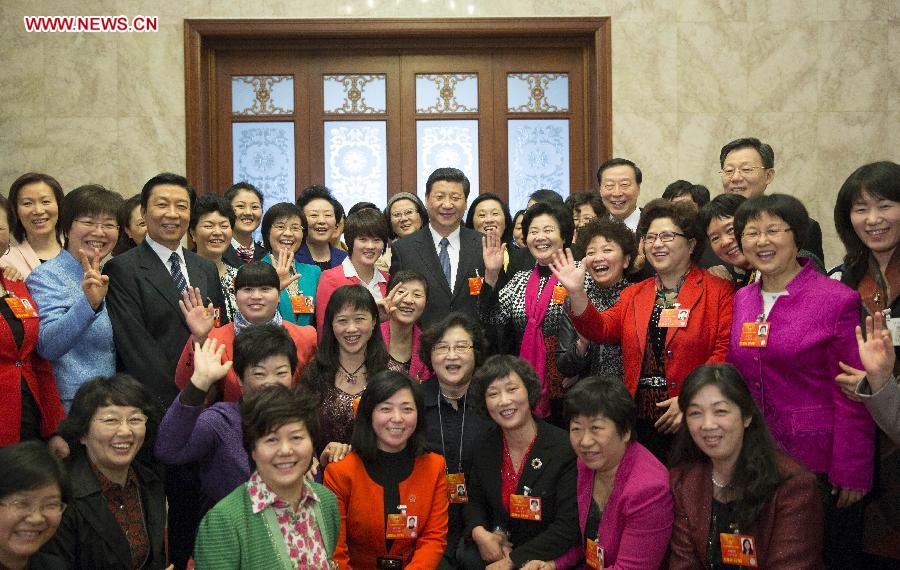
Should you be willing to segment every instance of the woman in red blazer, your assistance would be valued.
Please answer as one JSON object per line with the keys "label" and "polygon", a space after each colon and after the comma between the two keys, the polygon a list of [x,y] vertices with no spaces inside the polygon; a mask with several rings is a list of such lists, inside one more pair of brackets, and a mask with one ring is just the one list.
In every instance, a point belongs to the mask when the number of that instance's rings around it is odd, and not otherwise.
{"label": "woman in red blazer", "polygon": [[[255,261],[241,266],[235,279],[235,294],[237,309],[234,322],[213,329],[214,315],[208,307],[204,307],[198,293],[189,292],[180,303],[187,324],[192,333],[184,348],[176,368],[175,382],[182,391],[193,373],[194,353],[194,342],[202,345],[207,338],[216,339],[220,346],[224,345],[223,362],[233,360],[233,345],[236,334],[248,326],[272,323],[283,326],[296,345],[298,364],[294,373],[294,384],[296,384],[304,367],[315,355],[317,340],[315,330],[310,326],[299,326],[283,320],[277,310],[279,301],[279,278],[273,266],[261,261]],[[229,369],[218,390],[211,389],[209,399],[235,402],[239,400],[243,392],[238,378],[233,369]]]}
{"label": "woman in red blazer", "polygon": [[[0,305],[0,395],[0,448],[27,439],[47,439],[54,433],[59,422],[65,415],[50,364],[38,356],[35,350],[38,338],[39,319],[36,307],[23,281],[8,280],[0,271],[0,293],[4,301]],[[14,226],[14,215],[6,198],[0,195],[0,251],[8,251],[10,228]]]}
{"label": "woman in red blazer", "polygon": [[438,567],[446,546],[449,504],[445,461],[440,455],[425,451],[425,427],[418,414],[425,409],[420,386],[407,375],[386,369],[372,377],[360,401],[352,439],[353,452],[339,462],[329,464],[325,471],[324,482],[337,496],[341,519],[341,529],[333,560],[342,569],[404,568],[408,570],[432,570]]}
{"label": "woman in red blazer", "polygon": [[677,436],[670,479],[674,496],[675,514],[670,553],[669,570],[741,566],[795,570],[824,568],[822,557],[823,537],[822,507],[815,476],[776,448],[758,409],[740,372],[730,364],[701,366],[687,377],[679,399],[686,418],[686,427]]}
{"label": "woman in red blazer", "polygon": [[322,332],[325,309],[332,294],[337,288],[345,285],[360,284],[366,287],[377,301],[386,297],[389,274],[374,267],[376,262],[384,252],[388,242],[389,230],[384,216],[377,209],[365,208],[347,216],[345,225],[344,234],[348,247],[348,257],[339,265],[323,272],[319,281],[316,294],[316,306],[320,308],[316,313],[317,330]]}
{"label": "woman in red blazer", "polygon": [[637,409],[636,435],[638,440],[665,463],[672,435],[681,424],[682,414],[677,402],[683,379],[701,364],[725,362],[729,343],[732,312],[733,285],[698,267],[695,263],[702,253],[705,241],[703,233],[696,223],[696,213],[691,206],[660,199],[651,201],[643,210],[637,230],[646,258],[657,274],[624,290],[617,304],[602,312],[591,305],[584,291],[585,267],[594,261],[588,256],[578,268],[570,253],[558,253],[552,266],[555,274],[568,291],[571,313],[576,330],[590,341],[601,343],[621,343],[626,385],[636,399]]}

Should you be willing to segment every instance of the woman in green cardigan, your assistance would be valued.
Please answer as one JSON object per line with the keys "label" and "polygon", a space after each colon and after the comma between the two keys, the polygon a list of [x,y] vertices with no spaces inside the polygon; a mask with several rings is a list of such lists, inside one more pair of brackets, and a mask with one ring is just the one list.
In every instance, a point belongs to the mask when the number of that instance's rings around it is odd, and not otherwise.
{"label": "woman in green cardigan", "polygon": [[318,427],[316,402],[281,385],[264,387],[241,404],[243,442],[255,470],[247,483],[238,487],[210,510],[201,522],[194,552],[195,568],[200,569],[329,569],[340,527],[340,520],[336,497],[331,491],[305,477],[313,458]]}

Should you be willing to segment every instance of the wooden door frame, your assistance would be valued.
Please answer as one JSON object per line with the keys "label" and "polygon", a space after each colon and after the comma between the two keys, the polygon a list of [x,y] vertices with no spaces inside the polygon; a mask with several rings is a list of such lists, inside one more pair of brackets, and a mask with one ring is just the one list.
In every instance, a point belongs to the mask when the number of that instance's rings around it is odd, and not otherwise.
{"label": "wooden door frame", "polygon": [[267,20],[239,19],[185,19],[184,24],[185,73],[186,175],[198,191],[223,191],[223,188],[211,188],[212,163],[217,143],[211,124],[216,112],[214,92],[217,53],[228,50],[281,49],[320,50],[324,47],[371,53],[373,49],[413,53],[424,53],[458,49],[509,47],[578,47],[585,53],[585,98],[588,121],[581,143],[586,150],[584,163],[571,167],[583,169],[583,179],[593,182],[596,168],[612,155],[611,46],[610,17],[561,17],[557,18],[458,18],[436,19],[289,19]]}

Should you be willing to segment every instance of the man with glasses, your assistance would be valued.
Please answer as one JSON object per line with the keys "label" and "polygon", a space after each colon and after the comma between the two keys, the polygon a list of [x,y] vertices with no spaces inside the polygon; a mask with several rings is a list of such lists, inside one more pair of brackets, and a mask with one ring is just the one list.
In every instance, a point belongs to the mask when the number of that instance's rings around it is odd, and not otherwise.
{"label": "man with glasses", "polygon": [[[738,194],[750,198],[763,195],[775,177],[774,160],[774,151],[771,146],[753,137],[735,139],[723,146],[720,152],[720,172],[724,192]],[[821,228],[818,222],[811,217],[805,240],[801,248],[816,255],[820,260],[824,259]]]}

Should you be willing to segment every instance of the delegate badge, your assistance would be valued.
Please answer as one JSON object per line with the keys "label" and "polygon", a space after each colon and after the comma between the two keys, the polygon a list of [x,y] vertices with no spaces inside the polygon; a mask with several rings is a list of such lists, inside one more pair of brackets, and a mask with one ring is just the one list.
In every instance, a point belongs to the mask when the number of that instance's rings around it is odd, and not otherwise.
{"label": "delegate badge", "polygon": [[557,283],[553,289],[551,300],[552,304],[560,305],[564,303],[567,296],[567,290],[561,285]]}
{"label": "delegate badge", "polygon": [[17,319],[36,318],[39,316],[36,310],[29,300],[13,296],[9,296],[4,299]]}
{"label": "delegate badge", "polygon": [[895,346],[900,346],[900,318],[886,318],[885,323],[887,328],[890,332],[892,340],[892,344]]}
{"label": "delegate badge", "polygon": [[592,539],[588,539],[586,545],[586,551],[585,553],[586,563],[588,567],[598,570],[604,568],[604,549],[599,544],[597,540]]}
{"label": "delegate badge", "polygon": [[312,296],[302,295],[291,295],[290,299],[291,299],[292,312],[296,314],[312,314],[314,311],[314,302]]}
{"label": "delegate badge", "polygon": [[469,292],[471,296],[478,296],[480,293],[483,286],[484,278],[479,276],[468,278]]}
{"label": "delegate badge", "polygon": [[417,531],[418,517],[415,515],[406,515],[404,509],[404,514],[391,514],[387,516],[386,539],[408,539],[417,537]]}
{"label": "delegate badge", "polygon": [[465,477],[465,473],[448,473],[446,476],[447,480],[448,494],[451,503],[459,504],[460,503],[468,503],[468,497]]}
{"label": "delegate badge", "polygon": [[720,541],[723,564],[728,564],[754,568],[758,567],[756,550],[754,537],[750,535],[745,535],[725,533],[720,533]]}
{"label": "delegate badge", "polygon": [[661,312],[658,324],[659,328],[683,328],[687,326],[690,310],[688,309],[670,308],[668,309],[663,309]]}
{"label": "delegate badge", "polygon": [[770,322],[752,321],[754,322],[743,322],[741,334],[739,341],[739,346],[744,347],[766,348],[770,331]]}
{"label": "delegate badge", "polygon": [[514,494],[510,496],[510,517],[525,520],[540,521],[542,509],[541,498],[525,495],[518,495]]}

